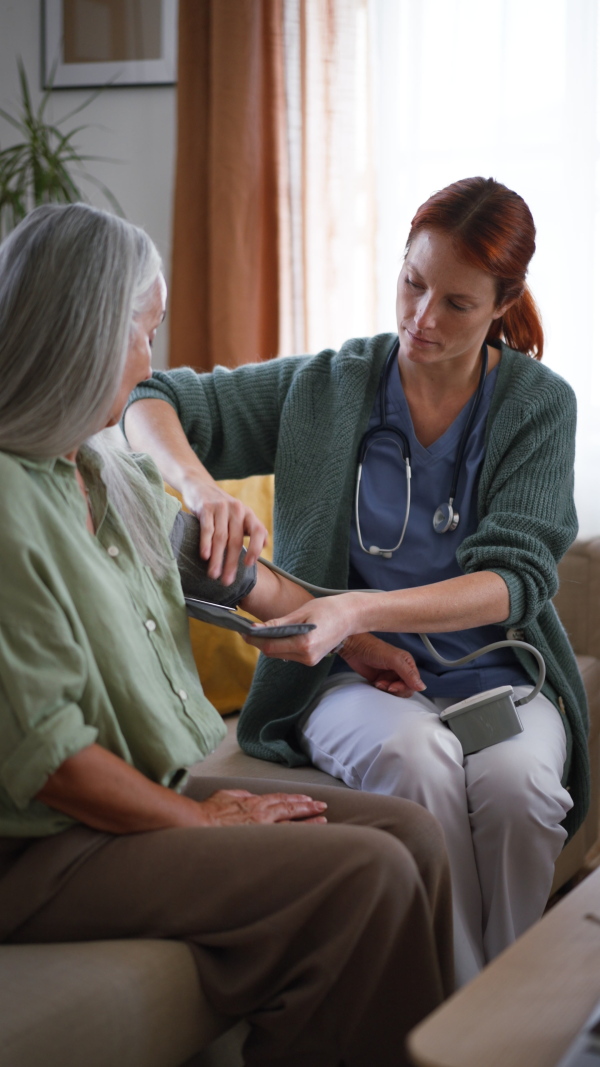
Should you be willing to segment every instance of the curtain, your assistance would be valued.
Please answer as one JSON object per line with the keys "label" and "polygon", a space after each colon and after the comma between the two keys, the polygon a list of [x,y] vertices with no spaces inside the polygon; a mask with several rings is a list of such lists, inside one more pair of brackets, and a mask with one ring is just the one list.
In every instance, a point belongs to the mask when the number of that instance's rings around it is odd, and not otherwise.
{"label": "curtain", "polygon": [[217,363],[230,366],[292,352],[309,351],[341,342],[373,318],[376,299],[375,278],[372,268],[375,242],[373,155],[365,150],[369,137],[364,92],[367,71],[366,0],[179,0],[178,136],[170,307],[170,365],[209,369]]}
{"label": "curtain", "polygon": [[216,363],[232,366],[278,354],[279,341],[279,289],[278,121],[282,111],[282,0],[179,0],[178,138],[175,195],[170,323],[170,366],[188,365],[208,370]]}
{"label": "curtain", "polygon": [[596,490],[600,453],[600,48],[599,0],[466,0],[368,0],[370,47],[376,59],[372,66],[373,131],[376,159],[378,222],[377,254],[374,269],[377,279],[376,330],[395,329],[393,288],[413,211],[434,191],[459,178],[478,174],[495,177],[521,194],[530,206],[537,229],[537,247],[528,278],[542,314],[546,338],[544,362],[568,380],[576,391],[579,409],[576,466],[576,500],[582,537],[600,534],[600,495]]}
{"label": "curtain", "polygon": [[288,190],[282,226],[287,238],[280,267],[282,315],[280,333],[281,353],[314,351],[339,344],[374,322],[376,291],[373,269],[376,236],[373,157],[370,148],[369,80],[366,0],[284,0],[285,137],[284,155],[286,172],[282,177]]}

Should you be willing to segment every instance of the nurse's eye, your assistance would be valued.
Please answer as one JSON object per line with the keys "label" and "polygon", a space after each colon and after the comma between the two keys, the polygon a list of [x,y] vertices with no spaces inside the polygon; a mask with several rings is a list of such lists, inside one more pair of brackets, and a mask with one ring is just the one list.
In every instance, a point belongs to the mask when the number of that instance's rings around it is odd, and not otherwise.
{"label": "nurse's eye", "polygon": [[418,290],[423,288],[424,287],[420,285],[411,279],[407,276],[406,275],[405,281],[407,285],[413,289],[417,289]]}
{"label": "nurse's eye", "polygon": [[463,312],[470,310],[469,307],[460,305],[455,302],[456,301],[449,300],[449,305],[454,309]]}

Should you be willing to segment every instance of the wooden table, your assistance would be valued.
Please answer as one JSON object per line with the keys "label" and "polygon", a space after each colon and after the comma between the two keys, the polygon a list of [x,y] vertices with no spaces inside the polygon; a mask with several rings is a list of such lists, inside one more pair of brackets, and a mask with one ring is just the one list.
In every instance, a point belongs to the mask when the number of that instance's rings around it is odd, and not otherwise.
{"label": "wooden table", "polygon": [[593,873],[546,914],[540,921],[466,986],[410,1033],[407,1045],[417,1067],[555,1067],[600,998],[600,869]]}

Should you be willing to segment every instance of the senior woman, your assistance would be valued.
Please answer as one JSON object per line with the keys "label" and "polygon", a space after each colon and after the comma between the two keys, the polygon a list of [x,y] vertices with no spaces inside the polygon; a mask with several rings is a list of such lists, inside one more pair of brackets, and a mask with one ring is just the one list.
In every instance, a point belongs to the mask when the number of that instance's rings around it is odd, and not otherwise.
{"label": "senior woman", "polygon": [[[83,205],[41,207],[30,214],[0,248],[0,479],[4,499],[0,536],[0,941],[18,943],[146,936],[181,939],[191,947],[202,985],[215,1009],[250,1021],[246,1064],[390,1066],[406,1062],[402,1038],[451,988],[449,879],[440,831],[429,814],[406,802],[323,789],[314,798],[282,791],[282,783],[262,783],[256,796],[241,781],[200,779],[186,786],[187,769],[215,747],[225,732],[221,718],[203,696],[191,654],[183,594],[168,538],[179,505],[165,494],[161,478],[149,457],[121,454],[93,435],[117,421],[133,384],[149,375],[152,340],[165,312],[165,286],[156,249],[145,234],[122,220]],[[260,611],[262,581],[244,602]]]}
{"label": "senior woman", "polygon": [[[275,562],[321,587],[384,590],[313,600],[285,619],[317,622],[317,629],[303,638],[261,645],[266,654],[296,663],[261,659],[238,729],[240,744],[252,755],[295,763],[308,759],[354,788],[412,798],[436,814],[444,829],[452,872],[458,981],[466,981],[541,915],[548,897],[556,855],[585,815],[588,793],[586,700],[571,648],[550,601],[558,586],[556,564],[578,529],[572,496],[576,401],[568,384],[541,364],[542,326],[525,280],[536,239],[531,213],[522,198],[491,178],[462,179],[432,196],[414,216],[397,287],[397,334],[353,340],[334,351],[198,375],[187,369],[158,374],[136,391],[125,418],[129,440],[148,449],[202,520],[206,513],[202,553],[218,575],[224,539],[230,536],[223,577],[228,582],[242,530],[251,534],[250,551],[260,548],[262,529],[222,498],[198,460],[217,478],[276,471]],[[417,636],[429,632],[444,659],[455,660],[515,630],[542,653],[548,671],[543,691],[520,709],[524,732],[468,756],[439,716],[446,706],[493,687],[512,685],[518,698],[530,694],[538,671],[530,654],[501,649],[461,667],[440,666]],[[374,631],[408,653],[404,681],[367,686],[340,661],[322,658],[359,629]]]}

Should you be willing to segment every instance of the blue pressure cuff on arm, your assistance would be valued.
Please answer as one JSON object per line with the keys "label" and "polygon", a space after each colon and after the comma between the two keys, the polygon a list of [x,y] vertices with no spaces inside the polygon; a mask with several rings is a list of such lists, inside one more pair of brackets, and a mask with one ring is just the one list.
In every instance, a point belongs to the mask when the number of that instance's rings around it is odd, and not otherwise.
{"label": "blue pressure cuff on arm", "polygon": [[251,592],[257,582],[257,568],[256,563],[251,567],[245,565],[244,560],[247,551],[242,548],[234,581],[230,586],[225,586],[217,579],[209,578],[207,572],[208,562],[199,557],[200,524],[196,517],[180,510],[175,519],[170,536],[171,547],[178,566],[184,596],[196,598],[231,607],[237,606],[239,602]]}

